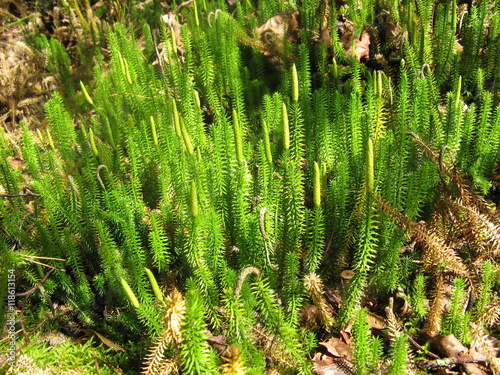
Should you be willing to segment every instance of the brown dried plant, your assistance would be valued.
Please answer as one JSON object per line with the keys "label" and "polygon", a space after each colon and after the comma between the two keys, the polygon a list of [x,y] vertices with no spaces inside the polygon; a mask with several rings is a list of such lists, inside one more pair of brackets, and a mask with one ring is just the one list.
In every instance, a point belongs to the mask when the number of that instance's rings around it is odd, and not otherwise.
{"label": "brown dried plant", "polygon": [[498,214],[479,193],[475,192],[462,176],[457,166],[451,158],[446,159],[449,150],[445,147],[439,153],[429,146],[417,135],[411,134],[430,158],[437,164],[440,177],[440,183],[437,198],[434,203],[434,211],[431,220],[428,225],[442,240],[445,244],[454,249],[459,256],[470,258],[476,264],[487,258],[495,258],[500,252],[500,218]]}
{"label": "brown dried plant", "polygon": [[234,345],[230,345],[227,349],[224,354],[223,358],[225,362],[221,365],[222,374],[227,375],[242,375],[246,374],[246,369],[243,358],[242,359],[241,353],[238,347]]}
{"label": "brown dried plant", "polygon": [[[500,252],[500,219],[498,214],[481,195],[475,192],[462,176],[448,149],[437,150],[423,141],[418,135],[411,133],[424,154],[436,163],[439,179],[437,193],[433,202],[430,218],[427,222],[414,222],[402,213],[398,212],[387,202],[380,197],[375,198],[381,209],[392,217],[411,234],[417,248],[421,248],[424,270],[434,278],[433,296],[425,327],[425,331],[432,336],[440,331],[441,318],[449,301],[447,287],[455,276],[465,279],[471,292],[475,294],[480,281],[481,264],[486,258],[494,261]],[[497,302],[495,298],[479,322],[479,326],[490,326],[499,320],[500,312]]]}
{"label": "brown dried plant", "polygon": [[404,214],[396,211],[391,205],[380,197],[375,197],[378,203],[380,208],[396,220],[403,227],[409,231],[414,238],[415,242],[420,245],[423,251],[422,259],[425,271],[430,273],[432,272],[448,270],[458,276],[468,279],[470,274],[468,269],[462,259],[453,248],[446,243],[444,239],[424,222],[417,223],[412,221]]}
{"label": "brown dried plant", "polygon": [[425,330],[429,335],[433,336],[440,332],[441,326],[442,316],[445,309],[446,295],[444,287],[445,283],[444,279],[445,277],[443,273],[439,273],[437,277],[434,289],[432,301],[426,323]]}
{"label": "brown dried plant", "polygon": [[472,338],[469,351],[472,356],[484,358],[487,365],[494,375],[500,374],[500,358],[498,358],[498,339],[488,334],[481,323],[471,323],[470,326],[471,334]]}
{"label": "brown dried plant", "polygon": [[498,325],[500,322],[500,301],[496,295],[492,299],[492,300],[488,305],[486,309],[483,314],[479,317],[477,321],[479,326],[491,328]]}
{"label": "brown dried plant", "polygon": [[476,266],[488,258],[492,259],[500,253],[500,218],[498,214],[465,180],[451,157],[446,147],[438,151],[424,142],[417,134],[411,134],[425,154],[437,164],[440,180],[437,193],[432,206],[433,210],[429,221],[417,223],[412,221],[405,215],[396,211],[380,197],[376,198],[381,209],[394,218],[401,225],[411,233],[417,243],[423,251],[422,258],[425,271],[437,274],[436,271],[448,271],[459,277],[463,277],[473,289],[479,267]]}
{"label": "brown dried plant", "polygon": [[165,351],[172,345],[180,345],[182,339],[181,332],[181,326],[186,308],[186,304],[182,294],[176,288],[165,298],[165,310],[164,321],[165,329],[154,345],[150,348],[149,353],[145,359],[142,373],[148,375],[177,373],[180,367],[177,359],[166,359],[164,356]]}
{"label": "brown dried plant", "polygon": [[280,369],[286,369],[295,368],[295,364],[283,341],[276,332],[272,332],[264,327],[260,324],[257,324],[251,329],[256,338],[256,344],[263,348],[267,359],[273,368]]}
{"label": "brown dried plant", "polygon": [[325,299],[324,295],[324,286],[322,280],[317,274],[313,273],[308,275],[304,279],[304,284],[306,289],[314,304],[317,308],[321,322],[325,328],[325,329],[330,330],[334,323],[333,315],[331,310]]}
{"label": "brown dried plant", "polygon": [[394,310],[394,299],[392,296],[389,300],[388,306],[385,307],[386,319],[386,325],[389,341],[393,344],[396,340],[397,337],[400,333],[402,329],[401,325],[397,319]]}

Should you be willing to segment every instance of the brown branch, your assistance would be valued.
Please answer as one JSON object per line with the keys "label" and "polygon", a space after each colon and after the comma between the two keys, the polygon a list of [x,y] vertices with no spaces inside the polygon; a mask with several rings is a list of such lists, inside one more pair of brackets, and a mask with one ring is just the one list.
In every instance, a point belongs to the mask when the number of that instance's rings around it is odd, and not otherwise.
{"label": "brown branch", "polygon": [[20,319],[21,331],[23,332],[24,340],[25,338],[25,343],[20,347],[16,349],[16,352],[20,353],[22,350],[23,349],[29,345],[31,341],[30,340],[26,329],[24,325],[23,316],[23,310],[21,310],[20,315]]}
{"label": "brown branch", "polygon": [[418,350],[425,352],[425,354],[426,354],[432,358],[436,359],[434,360],[439,360],[440,358],[439,356],[425,349],[409,335],[406,335],[411,344]]}
{"label": "brown branch", "polygon": [[462,357],[451,357],[442,359],[438,359],[429,361],[416,361],[417,365],[431,369],[436,369],[444,367],[448,367],[448,368],[452,367],[456,365],[460,365],[472,363],[480,363],[487,362],[487,359],[482,357],[478,358],[474,358],[470,356],[464,356]]}
{"label": "brown branch", "polygon": [[50,275],[53,271],[53,269],[52,269],[48,272],[47,272],[41,280],[36,286],[25,292],[21,293],[16,293],[15,296],[20,297],[24,297],[24,295],[27,299],[32,293],[36,291],[36,289],[40,288],[42,285]]}

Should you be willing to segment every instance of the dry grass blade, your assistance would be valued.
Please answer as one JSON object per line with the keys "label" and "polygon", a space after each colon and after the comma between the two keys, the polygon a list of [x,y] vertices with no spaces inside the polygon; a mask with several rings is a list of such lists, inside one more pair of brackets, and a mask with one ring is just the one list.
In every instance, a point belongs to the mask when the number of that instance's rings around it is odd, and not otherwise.
{"label": "dry grass blade", "polygon": [[186,309],[185,301],[181,293],[175,288],[166,298],[166,307],[164,319],[165,329],[161,336],[157,340],[155,344],[151,347],[149,353],[145,359],[142,373],[148,375],[168,374],[173,372],[177,372],[179,366],[176,360],[164,359],[164,354],[169,345],[174,344],[178,344],[182,341],[181,330],[181,325]]}

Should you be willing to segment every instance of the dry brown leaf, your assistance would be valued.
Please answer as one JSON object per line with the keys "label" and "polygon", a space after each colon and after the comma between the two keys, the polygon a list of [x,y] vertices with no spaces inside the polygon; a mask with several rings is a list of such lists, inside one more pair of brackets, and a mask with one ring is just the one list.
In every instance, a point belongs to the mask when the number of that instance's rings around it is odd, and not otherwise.
{"label": "dry brown leaf", "polygon": [[351,345],[352,345],[353,341],[350,332],[350,327],[349,330],[342,330],[339,332],[342,337],[342,338],[346,344]]}
{"label": "dry brown leaf", "polygon": [[101,334],[91,329],[84,329],[84,332],[89,335],[94,335],[98,337],[103,344],[114,350],[119,351],[125,352],[125,350],[118,345],[113,342],[105,337]]}
{"label": "dry brown leaf", "polygon": [[337,338],[331,338],[327,341],[318,343],[323,346],[327,349],[328,353],[332,355],[333,357],[344,358],[351,360],[352,351],[350,346],[343,341]]}
{"label": "dry brown leaf", "polygon": [[262,25],[255,29],[255,31],[261,41],[256,43],[253,46],[260,49],[263,54],[268,57],[270,63],[279,70],[283,69],[286,61],[295,59],[291,54],[285,52],[284,43],[286,42],[297,43],[300,37],[300,25],[299,14],[292,10],[288,10],[278,15],[274,16],[269,19]]}
{"label": "dry brown leaf", "polygon": [[[370,59],[369,58],[369,53],[370,37],[368,33],[369,32],[364,31],[359,38],[355,41],[354,50],[354,55],[360,62],[362,58]],[[348,50],[347,49],[347,54],[352,54],[352,51]]]}
{"label": "dry brown leaf", "polygon": [[284,39],[286,34],[290,38],[294,38],[297,30],[299,28],[298,13],[291,10],[287,10],[287,11],[272,17],[269,19],[262,25],[257,28],[256,31],[260,39],[264,42],[269,42],[269,38],[272,36],[275,38],[282,40]]}
{"label": "dry brown leaf", "polygon": [[223,335],[213,336],[210,331],[208,334],[207,340],[210,345],[220,354],[224,353],[229,345],[226,342],[226,337]]}
{"label": "dry brown leaf", "polygon": [[368,324],[371,329],[382,330],[385,328],[385,319],[382,317],[376,314],[369,312],[368,319]]}
{"label": "dry brown leaf", "polygon": [[19,158],[17,157],[13,157],[9,155],[7,158],[7,162],[11,165],[14,170],[22,170],[24,165],[23,161]]}
{"label": "dry brown leaf", "polygon": [[284,16],[280,14],[272,17],[269,19],[262,25],[257,28],[256,31],[260,39],[267,39],[266,33],[270,33],[274,34],[277,38],[282,39],[284,38],[285,30],[285,20]]}
{"label": "dry brown leaf", "polygon": [[167,29],[174,33],[177,48],[180,53],[183,54],[184,52],[182,39],[181,30],[182,25],[178,22],[176,18],[174,13],[170,12],[161,17],[163,21],[166,25]]}
{"label": "dry brown leaf", "polygon": [[317,363],[323,366],[325,366],[334,363],[334,358],[326,354],[320,352],[316,352],[314,358],[313,357],[313,362]]}
{"label": "dry brown leaf", "polygon": [[332,358],[326,355],[322,355],[321,353],[316,353],[313,359],[313,363],[315,374],[320,375],[349,375],[354,373],[351,363],[344,359],[339,359],[336,361]]}
{"label": "dry brown leaf", "polygon": [[456,357],[468,353],[468,348],[463,345],[453,334],[445,336],[439,334],[433,337],[433,343],[441,354],[446,357]]}
{"label": "dry brown leaf", "polygon": [[400,33],[402,28],[400,24],[395,24],[389,21],[389,22],[386,23],[386,40],[390,40],[392,38],[396,36]]}
{"label": "dry brown leaf", "polygon": [[[463,358],[466,362],[470,356],[470,360],[479,361],[484,360],[484,357],[479,358],[474,356],[475,352],[471,351],[460,342],[453,334],[445,336],[439,334],[433,337],[432,342],[436,349],[446,358]],[[487,373],[474,363],[464,363],[463,365],[467,373],[478,375],[486,375]]]}
{"label": "dry brown leaf", "polygon": [[393,42],[393,43],[398,41],[400,42],[406,38],[407,38],[408,34],[408,32],[400,25],[402,24],[395,24],[390,21],[386,23],[386,33],[385,38],[386,42]]}
{"label": "dry brown leaf", "polygon": [[[354,25],[352,21],[348,20],[343,22],[338,22],[337,27],[340,32],[340,42],[343,47],[346,51],[346,55],[351,56],[355,56],[359,61],[363,58],[369,58],[369,54],[370,36],[367,31],[363,31],[359,37],[354,40]],[[352,47],[354,42],[354,48]]]}
{"label": "dry brown leaf", "polygon": [[316,374],[321,375],[343,375],[350,374],[350,373],[343,369],[343,368],[336,364],[326,365],[321,366],[321,365],[314,364],[314,369]]}
{"label": "dry brown leaf", "polygon": [[269,39],[269,34],[274,34],[275,37],[279,39],[285,39],[285,31],[290,37],[299,26],[298,13],[291,10],[286,11],[270,18],[262,25],[257,28],[256,31],[260,39],[265,42]]}

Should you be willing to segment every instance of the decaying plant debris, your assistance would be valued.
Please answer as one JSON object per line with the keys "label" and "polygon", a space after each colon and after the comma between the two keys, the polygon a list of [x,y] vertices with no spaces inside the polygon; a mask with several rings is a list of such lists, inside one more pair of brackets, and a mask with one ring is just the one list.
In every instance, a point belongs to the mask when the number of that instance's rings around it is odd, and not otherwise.
{"label": "decaying plant debris", "polygon": [[14,130],[19,121],[24,120],[31,122],[33,126],[40,126],[43,118],[43,105],[50,98],[50,93],[58,88],[57,79],[45,70],[47,60],[45,56],[27,44],[20,26],[15,25],[5,29],[0,38],[0,85],[2,89],[0,93],[0,120],[5,124],[12,124],[6,130]]}

